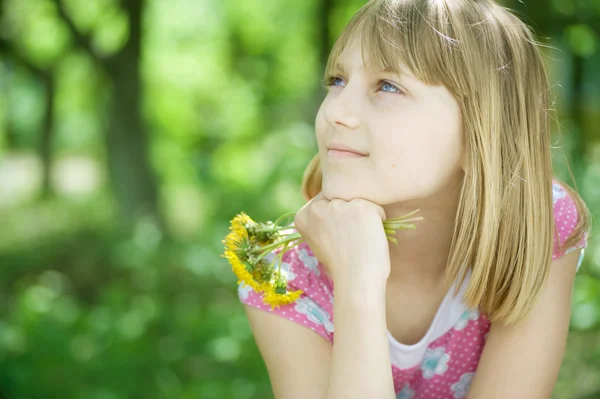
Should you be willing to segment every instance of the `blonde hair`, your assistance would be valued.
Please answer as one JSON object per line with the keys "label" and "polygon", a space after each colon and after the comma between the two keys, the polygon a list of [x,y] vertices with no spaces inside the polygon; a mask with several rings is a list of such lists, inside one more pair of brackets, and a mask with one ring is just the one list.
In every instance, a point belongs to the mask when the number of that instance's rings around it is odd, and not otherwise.
{"label": "blonde hair", "polygon": [[[331,76],[333,66],[350,39],[358,33],[362,41],[363,61],[368,68],[385,69],[400,72],[398,63],[401,59],[416,77],[428,85],[445,85],[460,103],[464,124],[466,160],[465,171],[444,282],[447,288],[456,278],[462,284],[468,269],[472,272],[464,297],[467,306],[480,308],[491,321],[513,324],[525,318],[537,301],[550,270],[553,251],[553,236],[558,237],[553,218],[552,181],[554,176],[551,155],[549,82],[542,55],[530,29],[511,12],[490,0],[372,0],[359,9],[335,42],[327,63],[325,76]],[[589,211],[578,194],[563,184],[576,203],[580,217],[574,232],[562,245],[563,249],[579,242],[590,228],[591,222]],[[318,159],[316,155],[305,170],[301,192],[308,201],[321,191],[322,173]]]}

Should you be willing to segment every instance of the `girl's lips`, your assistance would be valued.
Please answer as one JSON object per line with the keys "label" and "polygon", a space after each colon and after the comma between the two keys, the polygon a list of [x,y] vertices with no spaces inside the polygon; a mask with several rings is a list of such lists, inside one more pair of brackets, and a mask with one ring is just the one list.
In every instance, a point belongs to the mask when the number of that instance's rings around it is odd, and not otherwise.
{"label": "girl's lips", "polygon": [[351,158],[363,158],[367,156],[348,151],[337,150],[329,149],[327,153],[329,159],[330,158],[338,159]]}

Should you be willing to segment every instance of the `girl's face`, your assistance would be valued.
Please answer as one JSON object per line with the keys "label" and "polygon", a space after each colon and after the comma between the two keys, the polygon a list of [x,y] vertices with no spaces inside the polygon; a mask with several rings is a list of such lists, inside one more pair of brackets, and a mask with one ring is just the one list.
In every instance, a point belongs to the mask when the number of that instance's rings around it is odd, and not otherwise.
{"label": "girl's face", "polygon": [[[392,73],[369,73],[363,66],[359,47],[356,43],[349,43],[339,58],[338,63],[342,69],[336,68],[328,84],[328,92],[316,116],[316,133],[323,176],[323,193],[326,199],[340,198],[347,201],[358,196],[383,206],[401,202],[407,206],[414,199],[421,207],[426,206],[428,198],[434,202],[443,201],[447,189],[453,191],[462,178],[463,156],[462,119],[458,102],[444,86],[428,86],[418,80],[399,62],[400,67],[410,75],[398,76]],[[346,158],[327,150],[334,144],[347,145],[367,155]]]}

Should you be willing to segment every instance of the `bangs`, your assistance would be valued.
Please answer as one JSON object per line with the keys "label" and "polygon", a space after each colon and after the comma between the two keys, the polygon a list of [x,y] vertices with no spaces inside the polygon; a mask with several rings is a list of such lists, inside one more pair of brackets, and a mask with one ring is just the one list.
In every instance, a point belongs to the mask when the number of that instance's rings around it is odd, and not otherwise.
{"label": "bangs", "polygon": [[368,72],[388,71],[403,75],[408,71],[419,80],[429,85],[447,84],[445,86],[455,86],[443,78],[452,75],[452,67],[457,68],[451,54],[456,51],[458,42],[455,38],[447,5],[443,2],[411,0],[372,0],[360,8],[343,30],[332,48],[325,70],[325,77],[330,76],[341,54],[354,39],[358,39],[363,63]]}

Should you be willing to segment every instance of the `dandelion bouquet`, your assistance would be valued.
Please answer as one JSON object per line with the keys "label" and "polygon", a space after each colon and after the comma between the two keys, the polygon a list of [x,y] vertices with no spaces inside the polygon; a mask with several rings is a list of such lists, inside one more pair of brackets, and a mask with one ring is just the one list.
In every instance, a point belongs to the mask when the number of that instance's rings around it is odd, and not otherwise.
{"label": "dandelion bouquet", "polygon": [[[242,212],[231,219],[230,231],[222,242],[225,246],[225,251],[223,255],[230,263],[233,271],[238,278],[237,284],[249,285],[255,292],[264,292],[263,301],[273,308],[282,305],[294,302],[302,294],[301,290],[289,291],[285,275],[281,269],[281,261],[285,253],[292,248],[304,241],[299,232],[291,232],[295,229],[291,223],[286,224],[282,222],[296,213],[286,213],[273,222],[255,222],[246,213]],[[413,229],[417,227],[410,222],[422,220],[422,217],[409,218],[420,210],[419,209],[400,217],[382,220],[387,239],[394,244],[399,243],[394,236],[397,229]],[[274,256],[272,255],[278,250],[280,251]]]}

